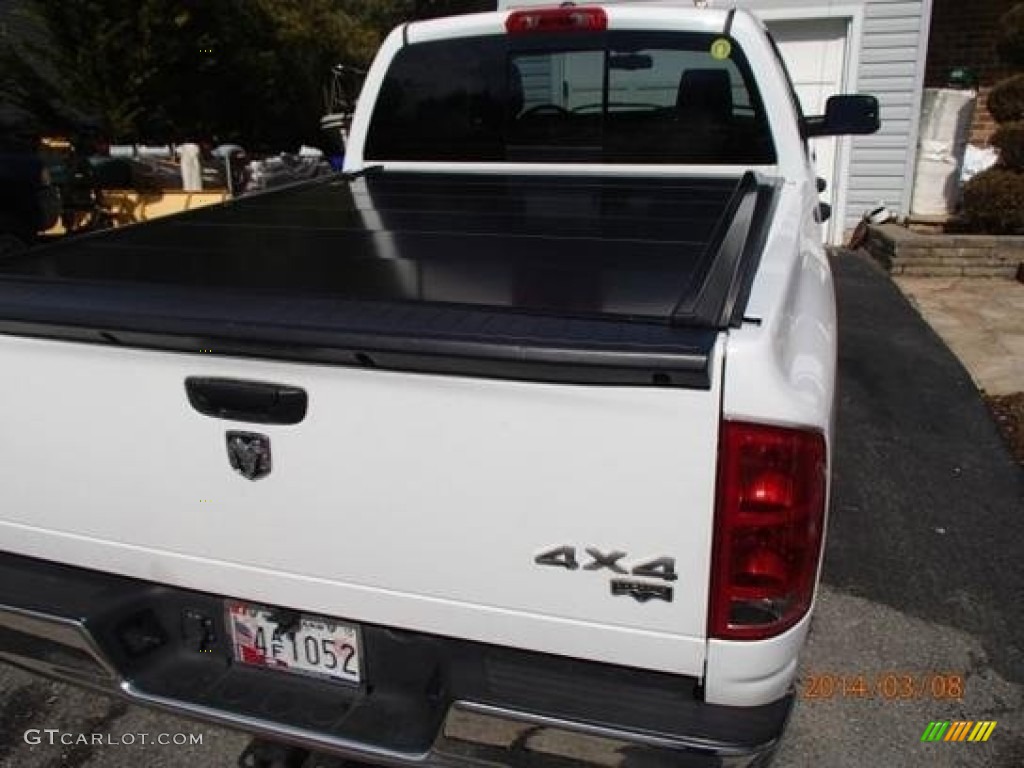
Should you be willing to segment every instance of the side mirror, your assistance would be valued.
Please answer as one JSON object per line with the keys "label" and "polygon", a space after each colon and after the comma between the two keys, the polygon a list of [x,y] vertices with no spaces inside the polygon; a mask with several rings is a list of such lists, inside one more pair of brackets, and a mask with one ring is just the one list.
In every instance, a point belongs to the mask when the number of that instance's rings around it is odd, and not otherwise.
{"label": "side mirror", "polygon": [[861,94],[832,96],[827,100],[825,115],[805,118],[803,129],[804,138],[845,135],[864,135],[876,133],[880,126],[880,110],[878,100],[873,96]]}

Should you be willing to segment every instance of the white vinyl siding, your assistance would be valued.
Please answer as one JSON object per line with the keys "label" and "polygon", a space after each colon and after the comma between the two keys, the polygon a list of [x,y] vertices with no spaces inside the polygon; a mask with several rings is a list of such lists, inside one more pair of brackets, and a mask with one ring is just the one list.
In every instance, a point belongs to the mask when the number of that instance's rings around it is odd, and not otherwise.
{"label": "white vinyl siding", "polygon": [[523,92],[525,105],[531,105],[541,103],[550,103],[556,101],[555,95],[552,91],[553,85],[550,70],[550,60],[544,57],[539,56],[535,57],[524,57],[518,66],[522,79]]}

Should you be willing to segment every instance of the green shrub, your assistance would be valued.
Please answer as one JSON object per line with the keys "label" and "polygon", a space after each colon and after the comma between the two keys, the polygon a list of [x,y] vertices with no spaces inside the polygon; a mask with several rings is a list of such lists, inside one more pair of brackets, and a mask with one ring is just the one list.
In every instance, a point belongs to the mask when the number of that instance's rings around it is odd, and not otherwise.
{"label": "green shrub", "polygon": [[1002,123],[1024,120],[1024,73],[1003,80],[996,84],[988,95],[987,104],[989,111],[997,122]]}
{"label": "green shrub", "polygon": [[[1024,74],[1017,74],[997,83],[990,92],[987,101],[988,110],[1000,125],[991,138],[991,144],[999,150],[999,161],[996,166],[974,177],[963,187],[963,222],[965,229],[993,234],[1024,234]],[[1003,63],[1015,70],[1024,69],[1024,3],[1017,3],[1000,20],[996,48]]]}
{"label": "green shrub", "polygon": [[1024,207],[1021,203],[1024,199],[1024,172],[1000,167],[995,167],[982,172],[970,180],[964,187],[964,222],[970,230],[992,234],[1024,234]]}
{"label": "green shrub", "polygon": [[[1002,167],[1019,171],[1024,170],[1024,120],[1010,123],[1002,123],[991,138],[991,144],[999,149],[999,162]],[[1024,200],[1021,200],[1020,205],[1024,206]]]}
{"label": "green shrub", "polygon": [[1000,32],[997,42],[997,51],[1002,62],[1010,68],[1015,70],[1024,69],[1024,3],[1019,3],[1000,19]]}

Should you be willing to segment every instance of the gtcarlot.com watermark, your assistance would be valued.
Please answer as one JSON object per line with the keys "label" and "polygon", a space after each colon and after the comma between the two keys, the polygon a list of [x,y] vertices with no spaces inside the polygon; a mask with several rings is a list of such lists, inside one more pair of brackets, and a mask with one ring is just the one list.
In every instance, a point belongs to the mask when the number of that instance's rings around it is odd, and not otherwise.
{"label": "gtcarlot.com watermark", "polygon": [[62,731],[58,729],[29,729],[24,732],[24,742],[30,745],[73,746],[77,745],[100,746],[124,746],[147,745],[178,746],[195,746],[203,744],[203,733],[149,733],[145,732],[112,734],[108,733]]}

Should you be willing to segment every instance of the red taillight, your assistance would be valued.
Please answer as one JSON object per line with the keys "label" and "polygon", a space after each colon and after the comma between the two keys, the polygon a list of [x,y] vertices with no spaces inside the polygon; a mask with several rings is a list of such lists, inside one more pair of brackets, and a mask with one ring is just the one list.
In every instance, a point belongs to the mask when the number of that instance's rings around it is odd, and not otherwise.
{"label": "red taillight", "polygon": [[552,32],[571,32],[602,31],[607,28],[607,16],[603,8],[588,8],[566,7],[516,11],[511,13],[506,20],[506,32],[511,35]]}
{"label": "red taillight", "polygon": [[812,599],[824,526],[827,471],[825,441],[820,432],[735,422],[722,423],[710,608],[710,635],[722,639],[761,639],[781,633],[806,614]]}

